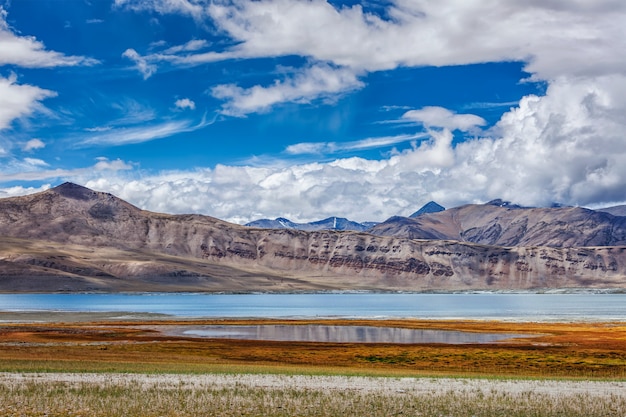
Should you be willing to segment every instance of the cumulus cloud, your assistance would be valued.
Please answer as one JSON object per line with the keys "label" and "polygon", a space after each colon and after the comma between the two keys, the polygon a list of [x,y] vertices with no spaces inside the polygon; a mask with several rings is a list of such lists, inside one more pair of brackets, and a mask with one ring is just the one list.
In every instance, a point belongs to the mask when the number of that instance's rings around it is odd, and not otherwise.
{"label": "cumulus cloud", "polygon": [[[625,184],[626,176],[626,143],[623,139],[626,123],[626,77],[618,75],[587,79],[560,79],[551,84],[544,96],[528,96],[503,116],[497,124],[479,137],[454,145],[449,128],[427,132],[431,136],[415,143],[413,147],[382,160],[369,160],[356,157],[338,159],[332,162],[300,164],[277,164],[259,167],[218,165],[215,169],[200,169],[162,173],[131,180],[124,175],[104,176],[90,180],[88,186],[115,193],[146,209],[175,213],[198,212],[241,223],[260,218],[285,216],[297,221],[310,221],[332,216],[348,217],[358,221],[383,220],[394,215],[408,215],[431,199],[447,207],[502,198],[527,205],[544,206],[554,202],[584,206],[626,202]],[[328,144],[295,144],[293,152],[315,152],[318,145],[327,151]]]}
{"label": "cumulus cloud", "polygon": [[44,184],[38,187],[32,187],[16,186],[4,188],[0,188],[0,197],[5,198],[26,195],[44,191],[52,187],[50,184]]}
{"label": "cumulus cloud", "polygon": [[56,96],[55,92],[30,85],[24,84],[23,85],[17,84],[17,78],[14,74],[7,78],[0,77],[0,130],[8,128],[15,119],[28,116],[37,111],[43,109],[43,105],[41,103],[44,99]]}
{"label": "cumulus cloud", "polygon": [[257,85],[249,88],[243,88],[233,84],[215,86],[211,90],[212,96],[226,101],[221,110],[223,114],[235,116],[243,116],[249,113],[267,111],[273,106],[279,103],[290,102],[308,103],[315,99],[328,98],[360,88],[364,85],[352,70],[341,68],[337,68],[323,64],[317,64],[299,71],[294,75],[268,86]]}
{"label": "cumulus cloud", "polygon": [[523,98],[518,107],[505,114],[490,133],[492,137],[460,144],[456,150],[457,154],[464,155],[468,177],[478,177],[480,166],[486,166],[483,175],[488,177],[484,192],[491,196],[499,195],[519,202],[533,204],[544,204],[554,201],[584,205],[599,201],[625,201],[626,169],[621,161],[626,160],[626,143],[623,139],[623,133],[626,126],[626,118],[620,115],[626,114],[626,76],[620,75],[580,79],[560,78],[552,83],[543,97],[531,96]]}
{"label": "cumulus cloud", "polygon": [[58,52],[46,50],[45,45],[32,36],[19,36],[15,34],[6,21],[7,17],[7,13],[1,5],[0,8],[0,65],[17,65],[22,67],[35,68],[47,68],[61,66],[94,65],[99,62],[94,59],[78,56],[67,56]]}
{"label": "cumulus cloud", "polygon": [[[181,0],[117,1],[118,6],[131,9],[183,14],[210,21],[229,38],[218,46],[186,44],[143,57],[131,49],[126,55],[148,77],[162,61],[174,65],[195,65],[222,60],[285,56],[303,56],[306,64],[268,85],[244,86],[233,84],[217,85],[210,92],[224,102],[222,112],[236,116],[265,111],[282,102],[307,103],[362,88],[367,73],[405,67],[457,65],[507,61],[523,61],[531,79],[547,81],[547,90],[543,96],[528,95],[512,106],[494,126],[465,141],[453,143],[452,130],[469,131],[486,123],[478,117],[438,107],[405,110],[403,121],[434,128],[426,139],[416,138],[412,147],[384,159],[343,158],[323,163],[295,164],[284,163],[259,167],[218,165],[213,169],[148,173],[91,170],[82,177],[86,186],[114,193],[145,209],[175,213],[198,212],[241,223],[261,217],[287,216],[297,221],[315,220],[330,216],[342,216],[360,220],[383,220],[391,215],[409,214],[431,199],[447,207],[502,198],[528,205],[544,205],[554,202],[583,205],[626,201],[626,142],[623,138],[626,125],[626,3],[614,0],[529,2],[395,0],[378,15],[360,5],[336,7],[324,1],[267,0],[206,2]],[[302,142],[287,147],[286,154],[333,153],[347,144]],[[175,126],[157,125],[155,131],[123,132],[139,141],[193,126],[189,124]],[[354,141],[352,146],[371,146],[405,139],[390,137]],[[112,143],[114,136],[95,136],[92,143]],[[48,169],[49,178],[56,174]]]}
{"label": "cumulus cloud", "polygon": [[[110,160],[106,158],[98,158],[98,162],[91,166],[82,168],[66,169],[59,168],[49,169],[50,164],[40,159],[32,158],[25,158],[22,160],[12,159],[6,163],[3,171],[0,175],[0,182],[21,181],[69,180],[77,182],[85,181],[95,176],[111,174],[120,171],[126,171],[134,168],[131,164],[118,159],[114,160]],[[4,193],[11,195],[20,195],[19,190],[29,191],[32,188],[12,187],[10,192],[6,189],[0,189],[0,196]]]}
{"label": "cumulus cloud", "polygon": [[379,220],[413,209],[428,187],[424,180],[433,178],[433,171],[449,168],[454,157],[451,145],[451,135],[448,131],[406,152],[383,161],[372,161],[360,158],[341,159],[328,163],[314,163],[286,166],[255,167],[245,166],[240,167],[219,165],[213,169],[198,169],[191,171],[173,171],[131,180],[122,176],[93,178],[86,186],[115,193],[141,207],[156,211],[180,213],[197,212],[214,216],[236,222],[245,222],[261,217],[274,217],[283,216],[302,221],[319,219],[330,216],[344,216],[359,220]]}
{"label": "cumulus cloud", "polygon": [[182,98],[184,99],[179,99],[175,101],[175,107],[181,109],[187,109],[194,110],[195,108],[195,102],[191,100],[188,98]]}

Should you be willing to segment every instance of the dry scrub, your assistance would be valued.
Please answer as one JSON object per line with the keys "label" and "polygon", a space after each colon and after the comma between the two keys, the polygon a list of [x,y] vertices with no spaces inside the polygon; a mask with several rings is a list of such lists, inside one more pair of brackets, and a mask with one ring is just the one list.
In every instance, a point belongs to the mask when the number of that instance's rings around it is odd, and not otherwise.
{"label": "dry scrub", "polygon": [[621,416],[626,415],[626,382],[595,382],[419,378],[381,378],[322,376],[254,375],[246,374],[163,375],[115,374],[26,374],[0,373],[0,416],[223,416],[405,416],[566,416],[570,417]]}

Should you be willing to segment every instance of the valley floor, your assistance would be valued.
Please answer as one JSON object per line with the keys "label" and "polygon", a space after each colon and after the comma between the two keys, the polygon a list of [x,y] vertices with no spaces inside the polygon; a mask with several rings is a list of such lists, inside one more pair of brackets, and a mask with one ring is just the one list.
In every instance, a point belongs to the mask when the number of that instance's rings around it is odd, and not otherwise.
{"label": "valley floor", "polygon": [[[153,314],[124,320],[104,314],[0,313],[0,416],[224,416],[442,416],[626,416],[626,323],[552,323],[432,320],[177,320]],[[406,344],[293,342],[216,339],[183,336],[175,330],[191,325],[260,325],[269,323],[295,326],[314,324],[341,326],[352,325],[420,329],[456,330],[465,332],[530,334],[534,337],[514,338],[502,342],[455,345],[443,343]]]}

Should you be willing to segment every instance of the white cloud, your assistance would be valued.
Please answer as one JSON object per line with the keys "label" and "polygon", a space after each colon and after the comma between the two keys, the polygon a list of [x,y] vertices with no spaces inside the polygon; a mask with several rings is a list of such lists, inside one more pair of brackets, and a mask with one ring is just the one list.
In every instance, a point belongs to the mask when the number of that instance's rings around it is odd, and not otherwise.
{"label": "white cloud", "polygon": [[143,76],[144,80],[148,79],[156,72],[157,66],[153,64],[148,63],[147,59],[141,56],[133,49],[129,48],[123,52],[122,56],[129,59],[135,63],[135,67]]}
{"label": "white cloud", "polygon": [[412,121],[424,125],[425,128],[436,127],[452,130],[469,131],[481,126],[485,126],[486,122],[483,118],[472,114],[457,114],[445,108],[434,106],[428,106],[421,109],[408,111],[403,114],[402,119]]}
{"label": "white cloud", "polygon": [[45,148],[45,143],[39,139],[35,138],[32,139],[23,144],[22,149],[22,150],[26,152],[30,152],[34,150]]}
{"label": "white cloud", "polygon": [[101,132],[95,134],[84,138],[77,143],[76,147],[95,146],[116,146],[130,144],[135,144],[160,139],[181,133],[194,131],[202,128],[212,123],[204,120],[199,123],[195,124],[190,120],[180,120],[178,121],[169,121],[156,124],[148,125],[115,128]]}
{"label": "white cloud", "polygon": [[116,102],[111,103],[110,106],[119,113],[119,117],[110,123],[114,126],[125,126],[131,124],[144,124],[148,122],[154,121],[157,117],[156,111],[151,107],[131,98],[126,98],[126,99]]}
{"label": "white cloud", "polygon": [[98,63],[97,60],[80,56],[67,56],[58,52],[45,50],[45,45],[32,36],[18,36],[12,31],[7,22],[7,13],[0,5],[0,65],[14,65],[31,68],[45,68],[61,66],[94,65]]}
{"label": "white cloud", "polygon": [[[533,80],[546,80],[548,87],[544,96],[527,96],[505,113],[494,127],[465,142],[453,145],[451,129],[467,130],[484,124],[482,119],[434,106],[405,112],[404,121],[443,128],[404,151],[382,160],[345,158],[326,163],[296,164],[282,163],[260,167],[219,165],[213,169],[150,173],[84,170],[85,185],[114,193],[146,209],[173,213],[196,212],[240,222],[262,217],[286,216],[298,221],[315,220],[330,216],[342,216],[360,220],[382,220],[395,214],[409,214],[431,199],[447,206],[502,198],[529,205],[543,205],[555,202],[584,205],[626,200],[626,54],[626,3],[612,0],[520,2],[445,0],[397,0],[388,6],[383,17],[366,12],[360,5],[336,8],[324,1],[257,0],[205,3],[181,0],[117,1],[118,6],[167,13],[181,13],[200,19],[208,15],[230,41],[213,46],[189,43],[141,58],[133,49],[127,55],[147,77],[163,62],[175,65],[196,65],[225,59],[288,56],[303,56],[308,64],[265,86],[217,85],[211,92],[224,101],[223,113],[239,116],[266,111],[283,102],[309,103],[364,87],[361,78],[369,72],[389,70],[401,67],[456,65],[517,60],[525,63]],[[92,144],[116,144],[121,136],[132,142],[149,140],[193,128],[189,121],[112,130],[85,140]],[[384,146],[403,137],[372,138],[341,145],[331,142],[293,144],[285,150],[290,154],[339,152],[342,146]],[[44,178],[74,174],[70,171],[51,170],[29,173]],[[26,109],[44,98],[34,95]],[[29,113],[27,109],[16,116],[5,116],[8,121]]]}
{"label": "white cloud", "polygon": [[51,188],[50,184],[45,184],[39,187],[31,187],[17,186],[5,188],[0,188],[0,197],[4,198],[11,197],[26,195],[44,191]]}
{"label": "white cloud", "polygon": [[176,54],[182,52],[196,51],[207,47],[210,44],[205,40],[193,39],[182,45],[179,45],[168,48],[161,53],[165,54]]}
{"label": "white cloud", "polygon": [[[527,96],[517,106],[505,114],[493,129],[483,132],[483,136],[453,146],[450,129],[429,132],[430,138],[386,159],[370,160],[354,157],[323,163],[266,165],[261,167],[239,166],[218,166],[214,169],[179,171],[129,178],[120,174],[95,178],[88,185],[117,194],[146,209],[176,213],[197,212],[236,222],[245,222],[263,217],[273,218],[283,216],[299,221],[316,220],[331,216],[347,217],[358,221],[383,220],[394,215],[408,215],[432,199],[447,207],[502,198],[526,205],[544,206],[554,202],[584,206],[626,201],[626,141],[622,138],[626,127],[626,76],[615,76],[578,79],[562,78],[550,85],[545,96]],[[328,152],[330,144],[295,144],[293,152]]]}
{"label": "white cloud", "polygon": [[44,109],[41,103],[44,99],[56,96],[55,92],[30,85],[21,85],[16,83],[17,79],[16,75],[12,75],[8,78],[4,78],[0,76],[0,130],[8,128],[15,119],[28,116],[37,111]]}
{"label": "white cloud", "polygon": [[622,22],[626,16],[626,4],[610,0],[591,2],[510,2],[447,0],[435,2],[424,0],[398,0],[388,4],[386,18],[364,11],[361,5],[337,8],[324,1],[296,2],[289,0],[262,0],[253,2],[241,1],[211,3],[207,11],[215,23],[238,43],[226,52],[246,57],[300,55],[355,69],[373,71],[393,69],[400,66],[453,65],[510,60],[529,62],[528,69],[542,79],[550,79],[562,73],[581,75],[597,74],[624,68],[625,57],[614,52],[626,47]]}
{"label": "white cloud", "polygon": [[416,135],[399,135],[395,136],[367,138],[362,140],[343,142],[306,142],[289,145],[285,149],[286,153],[292,155],[317,154],[330,154],[340,152],[363,150],[387,147],[401,143],[427,138],[428,134],[418,134]]}
{"label": "white cloud", "polygon": [[[67,181],[83,182],[90,178],[100,175],[108,175],[120,171],[126,171],[132,169],[132,165],[119,159],[111,161],[105,158],[98,158],[98,162],[91,166],[82,168],[66,169],[57,168],[55,169],[43,169],[50,166],[47,162],[34,158],[24,158],[24,160],[12,160],[7,163],[2,173],[0,173],[0,182],[19,181],[41,181],[53,179]],[[3,191],[11,195],[19,195],[17,190],[30,190],[30,188],[23,188],[19,187],[10,192],[5,189],[0,189],[0,195]]]}
{"label": "white cloud", "polygon": [[194,110],[196,106],[195,107],[195,102],[191,100],[188,98],[182,98],[184,99],[179,99],[175,101],[175,107],[181,109],[187,109]]}
{"label": "white cloud", "polygon": [[29,166],[34,167],[41,167],[50,166],[46,162],[40,159],[36,158],[24,158],[24,163]]}
{"label": "white cloud", "polygon": [[[153,74],[158,64],[164,61],[174,65],[196,65],[230,59],[288,56],[302,56],[312,63],[293,78],[275,81],[274,85],[246,87],[234,84],[217,86],[213,91],[214,96],[225,100],[224,113],[239,116],[258,111],[262,112],[281,102],[309,102],[323,94],[327,96],[363,87],[356,75],[407,67],[461,65],[488,62],[517,61],[524,62],[531,79],[552,81],[563,75],[574,77],[592,77],[617,73],[626,74],[626,35],[623,23],[626,19],[626,3],[612,0],[565,2],[513,2],[449,0],[396,0],[387,4],[382,14],[370,12],[360,4],[336,7],[325,1],[274,0],[210,2],[187,0],[117,0],[116,4],[135,10],[153,10],[159,13],[177,13],[191,16],[198,21],[209,21],[228,37],[229,42],[214,46],[210,51],[195,52],[194,48],[176,47],[143,57],[130,49],[129,55],[146,78]],[[320,79],[308,83],[303,80],[314,80],[316,69],[344,86],[320,85]]]}
{"label": "white cloud", "polygon": [[225,100],[222,110],[223,114],[235,116],[243,116],[249,113],[267,111],[276,104],[287,102],[295,102],[308,103],[315,99],[328,98],[360,88],[364,85],[352,70],[341,68],[336,68],[323,64],[316,64],[296,73],[296,74],[281,81],[275,81],[272,85],[265,87],[258,85],[248,88],[243,88],[233,84],[221,85],[212,88],[211,93],[216,98]]}
{"label": "white cloud", "polygon": [[623,163],[626,159],[626,143],[623,138],[623,133],[626,129],[626,98],[626,76],[615,75],[584,79],[564,77],[552,83],[544,97],[529,96],[523,99],[518,107],[505,114],[490,133],[490,138],[461,144],[456,148],[456,154],[465,156],[465,173],[468,178],[479,177],[479,169],[488,180],[481,192],[491,196],[497,196],[529,204],[546,204],[552,201],[564,202],[570,204],[586,205],[598,201],[625,201],[626,169]]}
{"label": "white cloud", "polygon": [[190,16],[197,20],[201,19],[204,14],[204,6],[202,5],[203,1],[187,0],[115,0],[114,4],[117,7],[122,7],[137,11],[152,10],[160,14],[168,14],[177,13]]}

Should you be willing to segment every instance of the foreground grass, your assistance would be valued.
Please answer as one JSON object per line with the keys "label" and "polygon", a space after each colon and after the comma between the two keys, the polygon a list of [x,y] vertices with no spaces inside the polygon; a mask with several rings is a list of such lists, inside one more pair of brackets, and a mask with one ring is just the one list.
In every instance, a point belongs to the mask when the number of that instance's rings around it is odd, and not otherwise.
{"label": "foreground grass", "polygon": [[221,376],[217,381],[187,376],[164,378],[127,375],[100,375],[91,380],[87,377],[67,380],[56,380],[54,375],[43,376],[39,375],[10,377],[0,375],[0,417],[11,416],[220,416],[395,416],[562,416],[623,416],[626,412],[626,396],[618,391],[599,393],[594,390],[551,392],[539,382],[526,381],[522,387],[499,386],[497,382],[486,383],[474,380],[402,380],[383,378],[359,378],[357,385],[349,378],[334,378],[276,376],[261,379]]}

